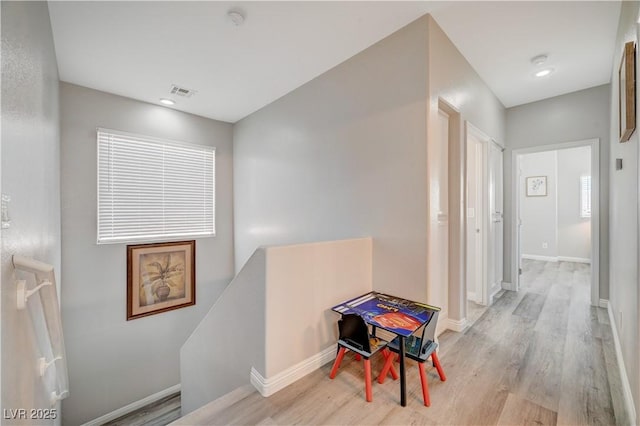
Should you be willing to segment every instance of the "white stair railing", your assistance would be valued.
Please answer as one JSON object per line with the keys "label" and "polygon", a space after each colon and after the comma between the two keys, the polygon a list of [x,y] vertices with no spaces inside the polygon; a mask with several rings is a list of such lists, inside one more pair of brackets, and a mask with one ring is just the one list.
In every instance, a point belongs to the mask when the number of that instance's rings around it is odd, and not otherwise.
{"label": "white stair railing", "polygon": [[50,346],[51,360],[41,356],[33,361],[40,377],[44,377],[50,367],[55,369],[55,389],[50,389],[50,406],[55,406],[58,401],[67,397],[69,393],[68,384],[68,374],[63,336],[61,316],[56,287],[54,270],[53,266],[30,258],[14,255],[12,259],[15,270],[31,273],[35,276],[35,285],[32,289],[28,289],[27,280],[17,280],[16,305],[19,310],[27,309],[30,303],[38,303],[29,299],[38,292],[46,325],[46,333]]}

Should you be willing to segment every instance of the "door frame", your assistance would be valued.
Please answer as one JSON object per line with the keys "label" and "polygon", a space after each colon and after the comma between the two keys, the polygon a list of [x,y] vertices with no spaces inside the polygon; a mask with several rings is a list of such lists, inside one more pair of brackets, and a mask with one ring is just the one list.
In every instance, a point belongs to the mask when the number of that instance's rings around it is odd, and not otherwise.
{"label": "door frame", "polygon": [[[488,282],[488,256],[489,242],[488,235],[490,227],[491,214],[489,203],[489,190],[488,186],[489,182],[489,145],[492,139],[478,128],[468,121],[465,121],[465,148],[468,149],[468,141],[470,133],[481,143],[482,153],[481,163],[482,165],[481,180],[480,184],[483,192],[481,209],[483,215],[481,227],[482,243],[482,274],[480,294],[479,300],[482,305],[487,306],[490,304]],[[467,222],[467,213],[465,210],[465,259],[468,253],[468,242],[466,238],[467,232],[466,226]],[[468,179],[467,170],[465,164],[465,193],[468,193]],[[465,279],[465,298],[467,289]],[[467,275],[472,272],[467,270]]]}
{"label": "door frame", "polygon": [[511,192],[512,198],[511,243],[512,257],[513,286],[516,291],[520,290],[519,258],[520,236],[518,230],[518,224],[520,220],[520,195],[519,156],[526,154],[589,146],[591,150],[591,238],[591,306],[600,306],[599,290],[600,250],[600,138],[550,144],[512,150],[512,188]]}
{"label": "door frame", "polygon": [[[489,192],[487,200],[488,221],[487,248],[487,268],[487,283],[488,305],[493,304],[493,299],[500,290],[504,288],[504,252],[505,248],[504,241],[504,202],[505,198],[504,189],[504,154],[505,148],[498,143],[493,139],[491,139],[487,148],[487,187]],[[492,149],[496,149],[500,154],[500,172],[494,174],[501,179],[500,184],[501,202],[499,206],[496,200],[495,202],[497,185],[494,188],[491,184],[490,174],[492,173]],[[496,247],[492,247],[491,240],[495,237],[496,244],[502,243],[501,256],[495,256],[491,258],[492,264],[489,263],[489,249],[494,253],[497,252]],[[502,241],[493,234],[493,228],[495,223],[501,223],[502,229]],[[489,281],[491,269],[501,277],[496,276],[493,282]],[[502,268],[496,268],[496,263],[497,259],[501,259]],[[492,207],[500,207],[499,211],[492,210]],[[494,197],[494,206],[491,205],[491,197]],[[497,284],[497,289],[492,285]],[[494,191],[493,195],[490,191]]]}

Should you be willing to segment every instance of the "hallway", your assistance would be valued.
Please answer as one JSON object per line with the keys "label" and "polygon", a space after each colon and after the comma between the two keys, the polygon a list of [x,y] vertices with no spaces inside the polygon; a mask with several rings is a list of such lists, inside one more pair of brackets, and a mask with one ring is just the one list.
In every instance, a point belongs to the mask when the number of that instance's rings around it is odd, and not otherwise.
{"label": "hallway", "polygon": [[[432,407],[422,407],[419,377],[414,365],[408,365],[408,407],[399,407],[399,383],[391,380],[373,386],[373,403],[365,403],[363,391],[362,366],[351,358],[346,359],[335,381],[328,378],[331,363],[268,398],[264,398],[254,391],[244,395],[235,403],[210,404],[180,420],[176,424],[462,424],[628,424],[623,407],[619,374],[615,356],[612,334],[606,310],[589,306],[589,267],[584,263],[525,261],[520,293],[505,291],[492,307],[488,308],[473,325],[463,333],[447,331],[440,336],[441,358],[448,380],[441,383],[432,367],[428,368]],[[380,370],[380,358],[374,358],[373,375]]]}

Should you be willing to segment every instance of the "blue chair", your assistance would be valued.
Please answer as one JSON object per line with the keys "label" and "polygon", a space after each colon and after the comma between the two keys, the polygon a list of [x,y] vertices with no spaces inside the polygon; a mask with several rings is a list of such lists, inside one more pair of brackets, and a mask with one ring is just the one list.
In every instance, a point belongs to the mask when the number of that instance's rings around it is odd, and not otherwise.
{"label": "blue chair", "polygon": [[[414,334],[405,339],[405,356],[417,362],[420,375],[423,395],[424,405],[430,407],[430,401],[427,378],[424,367],[424,363],[431,357],[433,365],[437,370],[441,381],[446,381],[446,377],[438,358],[436,351],[438,345],[435,341],[435,334],[440,308],[434,307],[430,307],[432,315],[428,323],[422,327],[422,332],[420,336]],[[389,369],[393,367],[393,356],[389,356],[386,361],[378,379],[378,383],[383,383],[388,373]],[[399,353],[399,338],[397,337],[387,344],[387,348],[392,352]]]}

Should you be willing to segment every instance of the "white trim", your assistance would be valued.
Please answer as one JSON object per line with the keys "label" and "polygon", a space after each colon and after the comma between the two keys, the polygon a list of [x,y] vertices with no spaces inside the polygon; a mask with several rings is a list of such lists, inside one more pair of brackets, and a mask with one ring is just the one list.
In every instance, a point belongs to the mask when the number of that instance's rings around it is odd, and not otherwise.
{"label": "white trim", "polygon": [[457,332],[461,332],[465,330],[468,325],[468,322],[466,318],[460,319],[462,320],[447,319],[445,323],[447,329]]}
{"label": "white trim", "polygon": [[634,425],[636,424],[636,414],[634,402],[628,377],[624,363],[621,346],[614,315],[612,305],[608,302],[608,311],[614,342],[617,361],[618,363],[620,377],[622,384],[625,408],[629,416],[629,424]]}
{"label": "white trim", "polygon": [[606,309],[608,309],[609,301],[606,299],[600,299],[599,302],[599,307]]}
{"label": "white trim", "polygon": [[[482,203],[475,208],[482,210],[484,217],[481,224],[482,266],[481,290],[478,299],[473,301],[485,306],[490,305],[489,270],[489,234],[491,226],[491,212],[489,206],[489,147],[492,142],[498,146],[501,151],[504,151],[504,147],[500,146],[496,141],[469,121],[465,121],[464,145],[465,159],[463,178],[465,195],[467,190],[467,183],[466,152],[468,148],[469,135],[473,135],[479,142],[481,147],[481,156],[480,161],[482,165],[481,169]],[[466,213],[463,220],[464,224],[465,244],[464,254],[467,255],[466,240]],[[464,197],[466,206],[466,194]],[[465,272],[469,274],[470,270]]]}
{"label": "white trim", "polygon": [[591,147],[591,170],[592,182],[591,203],[592,207],[591,228],[591,249],[590,258],[592,259],[591,266],[591,306],[598,306],[599,300],[600,219],[600,138],[594,138],[583,140],[551,144],[512,150],[511,173],[512,186],[511,193],[512,198],[511,225],[511,240],[512,244],[511,251],[511,277],[517,289],[519,285],[519,276],[518,271],[519,267],[518,248],[520,243],[518,239],[519,194],[520,188],[518,174],[514,167],[519,164],[518,157],[524,154],[573,148],[587,146]]}
{"label": "white trim", "polygon": [[513,283],[509,282],[503,281],[501,285],[502,289],[512,291],[517,291]]}
{"label": "white trim", "polygon": [[489,306],[493,304],[495,299],[495,297],[501,290],[505,289],[505,285],[508,285],[510,288],[512,284],[503,282],[500,284],[502,285],[494,286],[489,296]]}
{"label": "white trim", "polygon": [[254,367],[251,368],[250,379],[251,384],[258,390],[262,396],[267,397],[275,393],[305,376],[320,368],[325,364],[335,359],[337,350],[337,345],[332,345],[324,350],[277,374],[272,377],[266,378],[261,375]]}
{"label": "white trim", "polygon": [[558,256],[558,261],[569,262],[591,264],[591,259],[587,258],[573,257],[562,256]]}
{"label": "white trim", "polygon": [[552,262],[558,262],[559,258],[557,258],[559,257],[528,254],[523,254],[521,255],[522,259],[534,260]]}
{"label": "white trim", "polygon": [[468,292],[467,295],[467,299],[477,303],[476,294],[475,292]]}
{"label": "white trim", "polygon": [[527,254],[523,254],[520,256],[524,259],[545,261],[552,262],[559,262],[557,261],[570,262],[590,264],[592,259],[587,258],[560,256],[555,257],[551,256],[547,256]]}
{"label": "white trim", "polygon": [[130,413],[147,405],[162,399],[181,390],[181,384],[178,384],[171,387],[151,395],[120,408],[83,424],[82,426],[98,426]]}

